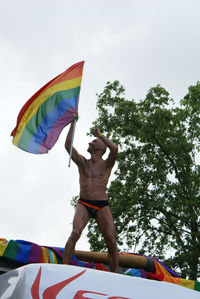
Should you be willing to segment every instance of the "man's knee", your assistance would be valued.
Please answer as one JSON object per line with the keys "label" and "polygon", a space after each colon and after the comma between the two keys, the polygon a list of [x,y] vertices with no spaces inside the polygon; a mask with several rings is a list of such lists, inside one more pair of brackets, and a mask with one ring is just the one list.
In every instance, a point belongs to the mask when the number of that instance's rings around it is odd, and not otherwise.
{"label": "man's knee", "polygon": [[70,237],[71,237],[71,238],[74,242],[78,241],[81,235],[81,231],[77,229],[73,229],[73,230]]}

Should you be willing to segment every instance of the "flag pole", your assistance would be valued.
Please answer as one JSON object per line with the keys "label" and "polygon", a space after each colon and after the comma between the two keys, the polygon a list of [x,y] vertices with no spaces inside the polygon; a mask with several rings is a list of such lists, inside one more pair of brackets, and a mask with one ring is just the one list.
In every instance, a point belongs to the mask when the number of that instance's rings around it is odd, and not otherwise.
{"label": "flag pole", "polygon": [[[77,116],[74,120],[74,124],[72,134],[72,136],[70,150],[69,160],[68,167],[70,167],[71,160],[72,156],[73,144],[75,132],[76,123],[78,119],[78,118]],[[80,91],[79,90],[79,94],[78,96],[76,108],[76,109],[78,113],[78,109],[79,101]],[[84,61],[82,61],[82,66],[84,63]],[[81,71],[81,75],[82,77],[82,73]],[[81,85],[80,88],[81,90]]]}
{"label": "flag pole", "polygon": [[[72,133],[72,137],[71,142],[70,150],[69,161],[68,166],[69,168],[71,164],[71,160],[72,154],[73,144],[75,132],[76,123],[78,119],[78,118],[77,116],[74,120],[74,124]],[[79,99],[79,97],[78,95],[77,103],[77,107],[76,108],[78,112]]]}

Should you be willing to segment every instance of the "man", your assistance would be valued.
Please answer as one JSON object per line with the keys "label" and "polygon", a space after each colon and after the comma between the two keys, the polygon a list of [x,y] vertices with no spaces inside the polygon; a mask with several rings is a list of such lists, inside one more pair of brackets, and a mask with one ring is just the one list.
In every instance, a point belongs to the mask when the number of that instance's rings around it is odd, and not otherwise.
{"label": "man", "polygon": [[[75,249],[76,243],[80,237],[83,230],[91,217],[95,218],[99,228],[105,240],[108,250],[108,261],[112,272],[118,272],[118,255],[115,236],[115,228],[111,212],[108,203],[108,198],[106,192],[106,187],[113,167],[117,158],[118,148],[114,143],[103,135],[98,128],[93,130],[93,135],[98,138],[89,143],[88,151],[92,157],[87,161],[73,146],[72,153],[72,159],[78,167],[80,178],[80,197],[77,204],[73,222],[73,228],[70,236],[65,246],[63,259],[63,263],[69,264]],[[65,143],[65,147],[69,154],[71,144],[74,121],[73,119]],[[107,159],[103,161],[102,157],[105,152],[107,147],[108,147],[110,151]],[[74,120],[78,115],[76,112],[73,116]]]}

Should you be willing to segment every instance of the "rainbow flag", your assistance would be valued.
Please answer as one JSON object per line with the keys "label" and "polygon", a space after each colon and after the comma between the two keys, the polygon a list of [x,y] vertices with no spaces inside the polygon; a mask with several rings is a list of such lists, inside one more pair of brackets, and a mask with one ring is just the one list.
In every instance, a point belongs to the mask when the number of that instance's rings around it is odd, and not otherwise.
{"label": "rainbow flag", "polygon": [[81,84],[84,61],[82,61],[73,65],[68,69],[50,81],[34,94],[23,106],[18,116],[16,126],[10,135],[13,136],[13,144],[25,151],[36,154],[40,154],[47,153],[53,146],[56,142],[63,128],[72,121],[72,115],[77,107]]}

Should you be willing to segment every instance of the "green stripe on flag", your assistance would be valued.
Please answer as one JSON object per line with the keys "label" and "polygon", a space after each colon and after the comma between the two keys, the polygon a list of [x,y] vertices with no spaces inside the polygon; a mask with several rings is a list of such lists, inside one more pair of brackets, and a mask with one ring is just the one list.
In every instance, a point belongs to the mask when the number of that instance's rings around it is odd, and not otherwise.
{"label": "green stripe on flag", "polygon": [[195,280],[195,284],[194,288],[195,290],[200,292],[200,282],[196,281]]}
{"label": "green stripe on flag", "polygon": [[3,257],[13,260],[15,260],[15,258],[16,258],[19,246],[18,243],[13,240],[10,240],[8,245],[5,251],[4,252]]}

